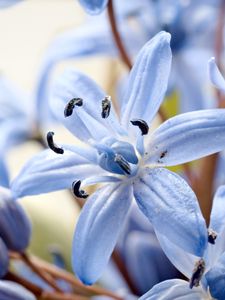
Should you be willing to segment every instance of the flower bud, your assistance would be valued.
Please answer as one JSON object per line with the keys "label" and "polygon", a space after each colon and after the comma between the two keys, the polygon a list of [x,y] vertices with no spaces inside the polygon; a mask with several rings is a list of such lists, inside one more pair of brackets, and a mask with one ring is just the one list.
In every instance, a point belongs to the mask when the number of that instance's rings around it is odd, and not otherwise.
{"label": "flower bud", "polygon": [[11,250],[19,251],[23,251],[28,245],[30,240],[31,232],[31,226],[30,222],[23,209],[17,202],[13,200],[11,194],[9,190],[2,187],[0,187],[0,236],[3,240],[7,247]]}

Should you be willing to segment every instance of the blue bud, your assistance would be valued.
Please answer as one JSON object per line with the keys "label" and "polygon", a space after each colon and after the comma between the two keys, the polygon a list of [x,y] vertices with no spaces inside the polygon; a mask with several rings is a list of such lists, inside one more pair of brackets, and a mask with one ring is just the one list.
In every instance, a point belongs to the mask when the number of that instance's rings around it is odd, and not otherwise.
{"label": "blue bud", "polygon": [[9,190],[2,187],[0,187],[0,236],[3,240],[7,247],[11,250],[19,251],[23,251],[28,245],[30,240],[31,232],[31,224],[22,207],[16,202],[12,198],[11,194]]}
{"label": "blue bud", "polygon": [[6,273],[8,269],[9,262],[8,251],[2,239],[0,237],[0,278],[4,276]]}

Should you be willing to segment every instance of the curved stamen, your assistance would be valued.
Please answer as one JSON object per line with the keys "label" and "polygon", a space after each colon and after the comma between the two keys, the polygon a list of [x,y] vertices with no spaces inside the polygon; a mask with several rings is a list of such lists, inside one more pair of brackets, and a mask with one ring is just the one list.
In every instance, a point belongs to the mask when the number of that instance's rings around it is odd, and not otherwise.
{"label": "curved stamen", "polygon": [[115,156],[114,160],[126,174],[130,175],[131,173],[131,168],[129,164],[125,158],[121,155],[119,154],[115,154]]}
{"label": "curved stamen", "polygon": [[205,270],[205,263],[203,259],[201,258],[200,260],[196,262],[195,267],[192,274],[192,277],[191,277],[189,285],[191,289],[194,287],[195,287],[199,286],[200,282],[201,279]]}
{"label": "curved stamen", "polygon": [[148,125],[144,120],[140,119],[134,119],[129,121],[133,124],[131,125],[138,126],[142,133],[142,135],[147,135],[149,130],[149,126]]}
{"label": "curved stamen", "polygon": [[89,196],[84,190],[80,190],[81,182],[80,180],[76,180],[78,181],[74,181],[72,184],[72,189],[75,196],[79,198],[83,198],[85,199]]}
{"label": "curved stamen", "polygon": [[208,230],[208,242],[212,244],[215,244],[215,241],[217,237],[217,233],[210,228]]}
{"label": "curved stamen", "polygon": [[58,154],[63,154],[64,152],[64,150],[56,145],[54,142],[53,138],[54,132],[48,132],[47,135],[47,139],[48,147],[53,151]]}
{"label": "curved stamen", "polygon": [[67,117],[71,115],[72,115],[74,107],[77,106],[82,106],[83,104],[83,99],[79,98],[73,98],[73,99],[69,101],[65,107],[64,112],[64,116]]}
{"label": "curved stamen", "polygon": [[103,119],[108,118],[109,114],[110,114],[111,104],[111,98],[110,96],[106,96],[102,101],[102,111],[101,115]]}

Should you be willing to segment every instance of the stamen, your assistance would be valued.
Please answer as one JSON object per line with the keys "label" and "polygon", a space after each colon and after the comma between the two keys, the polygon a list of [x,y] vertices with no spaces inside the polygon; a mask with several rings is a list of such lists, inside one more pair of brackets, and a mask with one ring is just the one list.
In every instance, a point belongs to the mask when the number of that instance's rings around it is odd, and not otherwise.
{"label": "stamen", "polygon": [[73,98],[73,99],[69,101],[65,107],[64,112],[64,116],[67,117],[71,115],[72,115],[74,107],[77,106],[82,106],[83,104],[83,99],[79,98]]}
{"label": "stamen", "polygon": [[114,162],[115,161],[120,166],[123,171],[129,175],[131,174],[131,169],[129,164],[125,158],[121,155],[119,154],[115,154]]}
{"label": "stamen", "polygon": [[195,286],[195,287],[199,286],[200,282],[201,279],[205,270],[205,263],[203,259],[201,258],[200,260],[196,262],[195,267],[192,274],[192,277],[191,277],[189,285],[191,289]]}
{"label": "stamen", "polygon": [[54,132],[48,132],[47,135],[47,139],[48,147],[53,151],[58,154],[63,154],[64,152],[64,150],[56,145],[55,144],[53,140],[53,138]]}
{"label": "stamen", "polygon": [[208,242],[212,244],[215,244],[215,241],[217,237],[217,233],[210,228],[208,230]]}
{"label": "stamen", "polygon": [[106,96],[102,101],[102,111],[101,115],[103,119],[108,118],[109,114],[110,114],[111,104],[111,98],[110,96]]}
{"label": "stamen", "polygon": [[80,190],[81,182],[80,180],[76,180],[78,181],[74,181],[72,184],[72,189],[75,196],[79,198],[83,198],[85,199],[89,196],[84,190]]}
{"label": "stamen", "polygon": [[133,124],[131,125],[138,126],[142,133],[142,135],[147,135],[149,130],[149,126],[148,125],[144,120],[140,119],[132,119],[134,120],[129,121]]}

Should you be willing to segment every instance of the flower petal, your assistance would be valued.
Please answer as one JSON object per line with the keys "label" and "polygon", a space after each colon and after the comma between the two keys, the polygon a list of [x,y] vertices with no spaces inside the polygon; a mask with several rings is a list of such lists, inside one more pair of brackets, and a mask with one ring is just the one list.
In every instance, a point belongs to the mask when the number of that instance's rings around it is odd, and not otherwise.
{"label": "flower petal", "polygon": [[91,162],[85,157],[87,151],[84,147],[84,155],[78,151],[77,153],[65,150],[63,155],[54,153],[52,150],[46,150],[36,155],[30,160],[26,164],[17,177],[12,181],[11,188],[15,198],[18,198],[27,195],[34,195],[62,189],[70,188],[74,180],[82,180],[94,175],[92,174],[105,175],[106,172],[99,167]]}
{"label": "flower petal", "polygon": [[208,67],[209,77],[213,85],[214,85],[219,89],[224,92],[225,92],[225,81],[218,68],[216,64],[215,59],[213,56],[209,61],[208,63]]}
{"label": "flower petal", "polygon": [[162,234],[160,234],[156,229],[155,231],[156,235],[161,246],[164,252],[174,266],[183,274],[188,278],[190,279],[191,278],[195,263],[199,260],[199,257],[193,255],[185,251],[170,241],[170,239],[166,236]]}
{"label": "flower petal", "polygon": [[120,232],[123,226],[131,204],[132,198],[132,187],[127,185],[111,184],[110,186],[106,186],[94,193],[87,201],[82,210],[77,224],[73,242],[72,261],[73,269],[82,282],[89,285],[94,283],[99,278],[109,259],[115,245]]}
{"label": "flower petal", "polygon": [[[64,72],[58,79],[54,87],[50,101],[52,109],[58,119],[76,136],[81,140],[86,141],[90,139],[93,139],[97,141],[115,134],[122,131],[122,129],[112,107],[108,118],[103,119],[101,115],[102,109],[102,101],[106,96],[97,84],[88,77],[80,72],[71,69]],[[64,110],[68,102],[72,99],[77,97],[83,99],[83,105],[80,107],[75,107],[71,116],[65,118],[64,114]]]}
{"label": "flower petal", "polygon": [[172,279],[174,280],[170,280],[164,281],[158,284],[140,298],[138,299],[141,300],[173,300],[177,299],[182,300],[203,300],[207,296],[201,288],[196,288],[190,289],[189,287],[189,283],[183,280],[177,279]]}
{"label": "flower petal", "polygon": [[225,109],[213,109],[211,110],[205,110],[186,113],[171,118],[162,124],[153,134],[147,147],[148,151],[146,158],[147,163],[155,165],[168,166],[178,165],[187,162],[200,158],[225,149]]}
{"label": "flower petal", "polygon": [[121,112],[122,120],[122,124],[126,127],[133,127],[130,123],[130,119],[142,119],[149,123],[150,123],[157,112],[162,101],[167,88],[167,84],[170,71],[171,61],[170,36],[170,34],[161,31],[142,48],[131,71],[127,88],[127,92],[125,94],[126,101],[125,111]]}
{"label": "flower petal", "polygon": [[93,15],[101,13],[106,7],[108,3],[108,0],[79,0],[80,3],[89,14],[93,14]]}
{"label": "flower petal", "polygon": [[217,190],[213,200],[213,204],[210,219],[210,223],[209,227],[215,231],[218,233],[216,234],[220,234],[223,229],[224,229],[225,225],[225,185],[221,186],[217,189]]}
{"label": "flower petal", "polygon": [[209,289],[212,296],[213,297],[218,300],[224,300],[225,290],[225,253],[224,253],[214,267],[213,267],[207,272],[205,276],[209,285]]}
{"label": "flower petal", "polygon": [[9,300],[36,300],[36,297],[23,287],[20,285],[14,282],[5,280],[0,280],[0,299]]}
{"label": "flower petal", "polygon": [[198,204],[198,202],[194,193],[188,185],[181,177],[174,173],[162,168],[158,168],[152,169],[146,168],[140,176],[134,183],[134,196],[141,210],[150,221],[155,229],[162,234],[169,237],[171,241],[183,249],[197,256],[202,256],[207,245],[207,234],[206,225]]}

